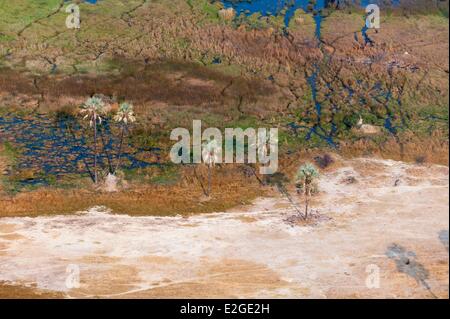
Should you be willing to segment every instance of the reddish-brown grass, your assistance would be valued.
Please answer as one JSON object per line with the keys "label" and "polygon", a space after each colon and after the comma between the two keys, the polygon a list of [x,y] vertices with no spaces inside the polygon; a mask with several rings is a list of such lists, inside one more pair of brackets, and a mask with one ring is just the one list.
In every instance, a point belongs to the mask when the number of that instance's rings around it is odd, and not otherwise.
{"label": "reddish-brown grass", "polygon": [[228,169],[224,167],[215,169],[213,173],[212,198],[205,201],[204,189],[206,181],[206,173],[203,168],[197,168],[196,175],[191,167],[185,169],[181,181],[175,185],[147,185],[140,183],[134,183],[126,189],[116,193],[106,193],[92,189],[82,189],[66,190],[47,188],[42,188],[34,191],[24,192],[14,196],[0,196],[0,216],[31,216],[74,213],[85,210],[94,206],[105,206],[109,208],[115,213],[121,213],[133,215],[152,215],[171,216],[179,214],[184,215],[223,211],[235,206],[246,204],[255,198],[262,195],[267,191],[259,186],[256,180],[243,176],[239,169]]}

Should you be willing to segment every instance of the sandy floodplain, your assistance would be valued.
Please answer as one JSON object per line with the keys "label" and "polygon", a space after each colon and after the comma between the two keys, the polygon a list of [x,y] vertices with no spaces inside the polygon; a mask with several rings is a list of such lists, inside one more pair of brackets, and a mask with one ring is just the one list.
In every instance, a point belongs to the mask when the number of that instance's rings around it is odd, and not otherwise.
{"label": "sandy floodplain", "polygon": [[449,298],[449,260],[448,241],[449,219],[449,172],[446,166],[408,164],[388,160],[366,159],[345,160],[340,166],[323,173],[319,185],[320,192],[314,200],[313,210],[325,218],[315,224],[293,225],[285,220],[297,213],[284,197],[260,198],[251,206],[226,212],[186,217],[134,217],[110,213],[106,207],[94,207],[88,211],[71,215],[10,218],[0,218],[0,283],[54,293],[66,298],[183,298],[234,297],[243,298]]}

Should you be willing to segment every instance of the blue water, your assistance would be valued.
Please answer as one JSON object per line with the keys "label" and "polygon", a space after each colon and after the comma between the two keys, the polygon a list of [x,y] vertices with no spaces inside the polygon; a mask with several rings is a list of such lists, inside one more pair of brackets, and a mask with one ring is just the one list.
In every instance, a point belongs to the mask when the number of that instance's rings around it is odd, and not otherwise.
{"label": "blue water", "polygon": [[[25,185],[44,184],[45,176],[53,175],[57,178],[69,174],[92,174],[94,158],[93,144],[85,138],[85,132],[75,120],[60,120],[56,121],[42,115],[35,115],[31,117],[22,117],[12,114],[0,116],[0,129],[1,143],[7,142],[20,152],[20,157],[14,168],[15,173],[27,170],[36,172],[35,177],[20,182]],[[97,147],[99,151],[98,161],[99,167],[106,168],[117,163],[119,139],[112,134],[112,129],[107,121],[104,121],[100,129]],[[132,150],[121,155],[123,166],[122,168],[129,169],[143,168],[151,166],[160,165],[160,150],[155,148],[137,149],[129,144],[126,150]]]}
{"label": "blue water", "polygon": [[[372,39],[369,36],[367,32],[369,29],[366,25],[365,23],[361,31],[361,33],[363,37],[365,45],[373,45],[374,43]],[[357,40],[357,37],[355,33],[355,37]]]}
{"label": "blue water", "polygon": [[[3,142],[8,142],[21,151],[20,161],[15,169],[20,170],[29,169],[58,177],[67,174],[83,174],[90,173],[88,167],[92,168],[94,155],[92,145],[83,136],[81,128],[75,123],[55,122],[43,116],[35,116],[31,118],[21,118],[14,115],[0,117],[0,134]],[[222,0],[226,8],[232,7],[239,13],[250,15],[254,13],[259,13],[263,16],[283,14],[286,27],[297,9],[301,9],[313,15],[316,26],[315,37],[320,40],[321,23],[324,18],[321,11],[329,1],[325,0],[317,0],[312,11],[308,11],[309,0],[249,0],[245,1],[227,0]],[[336,111],[336,105],[331,105],[332,114],[329,122],[324,125],[321,120],[322,116],[322,102],[318,100],[319,83],[321,70],[319,63],[312,65],[313,73],[306,79],[311,90],[311,97],[314,107],[314,114],[302,119],[303,124],[290,123],[289,127],[296,133],[300,130],[304,131],[306,140],[310,140],[313,135],[333,147],[337,147],[338,143],[334,140],[338,133],[338,125],[333,118]],[[160,154],[158,149],[136,149],[131,153],[122,154],[125,169],[131,169],[156,165],[160,165]],[[393,112],[388,106],[393,98],[389,89],[383,89],[381,82],[366,88],[371,93],[369,98],[385,105],[386,111],[384,126],[390,133],[396,134],[398,127],[393,124],[394,118]],[[115,161],[118,141],[113,135],[107,121],[102,128],[105,146],[99,157],[99,166],[108,167],[110,162]],[[348,99],[355,97],[363,107],[369,103],[364,96],[356,96],[356,91],[351,87],[344,84],[342,88],[348,93]],[[361,32],[366,45],[374,43],[368,36],[364,18]],[[45,178],[39,177],[23,181],[24,184],[41,184],[45,182]],[[370,3],[377,3],[377,0],[361,0],[361,5],[365,7]],[[347,129],[351,128],[352,124],[348,118],[341,120]],[[68,124],[73,126],[76,134],[72,136],[67,128]],[[94,5],[98,0],[85,0]],[[397,5],[400,0],[392,0],[392,4]],[[221,63],[220,58],[216,58],[213,63]],[[397,98],[397,103],[400,107],[402,102]],[[130,144],[128,149],[134,148]],[[319,40],[318,47],[322,46]],[[99,145],[103,144],[99,139]],[[329,83],[325,84],[330,88]],[[358,85],[362,83],[357,81]]]}
{"label": "blue water", "polygon": [[316,64],[314,67],[314,71],[311,76],[307,77],[307,81],[310,86],[312,94],[312,98],[315,108],[318,119],[320,122],[321,112],[321,104],[318,102],[317,97],[317,78],[319,70],[319,68]]}
{"label": "blue water", "polygon": [[[233,0],[221,0],[225,8],[234,8],[238,14],[250,15],[258,13],[262,16],[279,15],[284,15],[285,28],[288,26],[297,9],[302,9],[307,13],[312,15],[315,22],[315,35],[320,48],[321,27],[323,19],[322,10],[332,1],[324,0],[317,0],[314,4],[313,9],[309,6],[311,2],[308,0],[249,0],[245,1]],[[310,126],[300,125],[292,123],[288,126],[296,132],[299,129],[307,129],[306,140],[310,140],[313,135],[318,137],[332,147],[336,147],[337,143],[334,140],[338,130],[338,126],[334,121],[334,115],[336,111],[336,106],[332,104],[332,118],[325,129],[321,123],[322,111],[322,104],[318,99],[318,81],[321,71],[319,65],[315,63],[311,76],[307,77],[307,82],[311,90],[311,98],[315,109],[314,121],[303,119],[303,121],[310,124]],[[384,126],[391,134],[396,134],[397,129],[393,124],[393,117],[392,112],[387,105],[390,103],[392,96],[391,92],[383,90],[380,84],[377,84],[371,88],[372,94],[371,99],[383,99],[386,110],[386,117],[384,121]],[[393,0],[389,1],[381,0],[362,0],[353,2],[364,8],[370,4],[389,5],[394,6],[399,5],[400,0]],[[362,25],[361,34],[365,45],[374,45],[374,41],[368,35],[368,29],[365,22],[367,16],[363,15],[361,20]],[[355,93],[354,89],[350,87],[343,87],[349,94],[350,99]],[[359,101],[363,106],[370,102],[363,97],[357,97]],[[351,123],[343,123],[350,129]],[[355,39],[358,40],[358,36],[355,32]],[[401,106],[401,101],[397,101],[399,106]],[[330,88],[330,83],[325,83]]]}
{"label": "blue water", "polygon": [[[225,8],[234,8],[238,14],[251,15],[255,13],[259,13],[263,16],[267,16],[284,14],[284,18],[285,26],[288,26],[297,9],[303,9],[306,13],[308,10],[309,0],[251,0],[247,1],[225,0],[221,0]],[[327,0],[316,0],[314,7],[314,18],[316,25],[316,36],[320,35],[320,27],[322,19],[322,15],[318,12],[325,7]]]}
{"label": "blue water", "polygon": [[[97,0],[85,0],[85,2],[92,4],[96,4],[97,2]],[[71,0],[65,0],[67,2]]]}
{"label": "blue water", "polygon": [[[285,27],[289,27],[288,26],[297,9],[301,9],[306,12],[313,15],[313,18],[315,22],[315,33],[317,38],[320,38],[321,24],[323,19],[322,10],[328,6],[328,4],[334,2],[330,0],[317,0],[313,1],[314,5],[312,10],[310,10],[310,0],[221,0],[225,8],[234,8],[238,14],[243,14],[248,16],[257,13],[261,14],[261,16],[284,15],[284,19]],[[354,3],[364,8],[370,4],[375,4],[393,6],[397,6],[400,4],[400,0],[353,0]],[[361,31],[366,44],[371,44],[372,42],[367,34],[367,28],[365,25],[365,16],[364,18],[364,26]]]}
{"label": "blue water", "polygon": [[365,7],[370,4],[376,4],[380,5],[385,4],[383,5],[397,6],[399,5],[401,0],[392,0],[388,1],[384,0],[359,0],[360,5],[363,7]]}

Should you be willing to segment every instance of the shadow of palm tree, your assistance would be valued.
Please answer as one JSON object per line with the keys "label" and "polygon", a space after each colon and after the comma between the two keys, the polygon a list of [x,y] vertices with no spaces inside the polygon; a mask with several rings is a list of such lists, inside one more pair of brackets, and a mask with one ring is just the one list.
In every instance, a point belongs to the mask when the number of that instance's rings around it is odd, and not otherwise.
{"label": "shadow of palm tree", "polygon": [[423,265],[416,261],[417,255],[412,251],[408,251],[403,247],[399,245],[394,243],[388,247],[385,254],[390,259],[394,260],[396,264],[398,272],[404,273],[413,278],[421,285],[428,290],[433,297],[437,298],[435,294],[431,290],[431,288],[427,282],[427,280],[429,277],[429,272]]}
{"label": "shadow of palm tree", "polygon": [[439,233],[439,239],[446,249],[448,252],[449,250],[449,230],[441,230]]}

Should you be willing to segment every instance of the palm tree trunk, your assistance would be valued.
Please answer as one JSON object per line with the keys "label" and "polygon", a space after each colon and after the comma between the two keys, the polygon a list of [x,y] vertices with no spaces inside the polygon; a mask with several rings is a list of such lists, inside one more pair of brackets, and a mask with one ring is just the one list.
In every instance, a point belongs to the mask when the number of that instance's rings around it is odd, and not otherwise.
{"label": "palm tree trunk", "polygon": [[97,167],[97,128],[96,119],[94,119],[94,181],[95,179],[94,183],[97,184],[98,180]]}
{"label": "palm tree trunk", "polygon": [[108,164],[109,172],[112,173],[114,172],[113,167],[113,166],[110,154],[108,151],[107,146],[104,135],[103,131],[104,130],[100,127],[99,131],[101,140],[102,142],[103,150],[107,158]]}
{"label": "palm tree trunk", "polygon": [[118,157],[116,167],[113,173],[115,174],[116,172],[119,168],[121,164],[121,159],[123,143],[125,131],[125,127],[123,124],[122,127],[120,141],[118,153]]}
{"label": "palm tree trunk", "polygon": [[305,191],[305,219],[309,218],[308,217],[309,200],[310,190],[308,185],[306,185],[305,188],[306,188]]}
{"label": "palm tree trunk", "polygon": [[305,215],[305,219],[309,218],[308,217],[308,211],[309,201],[309,197],[310,196],[306,195]]}
{"label": "palm tree trunk", "polygon": [[265,184],[262,180],[258,175],[257,173],[258,167],[255,163],[255,167],[253,167],[253,164],[251,164],[247,163],[246,166],[250,168],[252,172],[252,173],[258,181],[260,184],[264,186]]}
{"label": "palm tree trunk", "polygon": [[255,176],[260,183],[261,185],[265,186],[265,182],[260,178],[258,174],[260,166],[259,168],[259,166],[256,162],[255,164],[255,170],[253,171]]}

